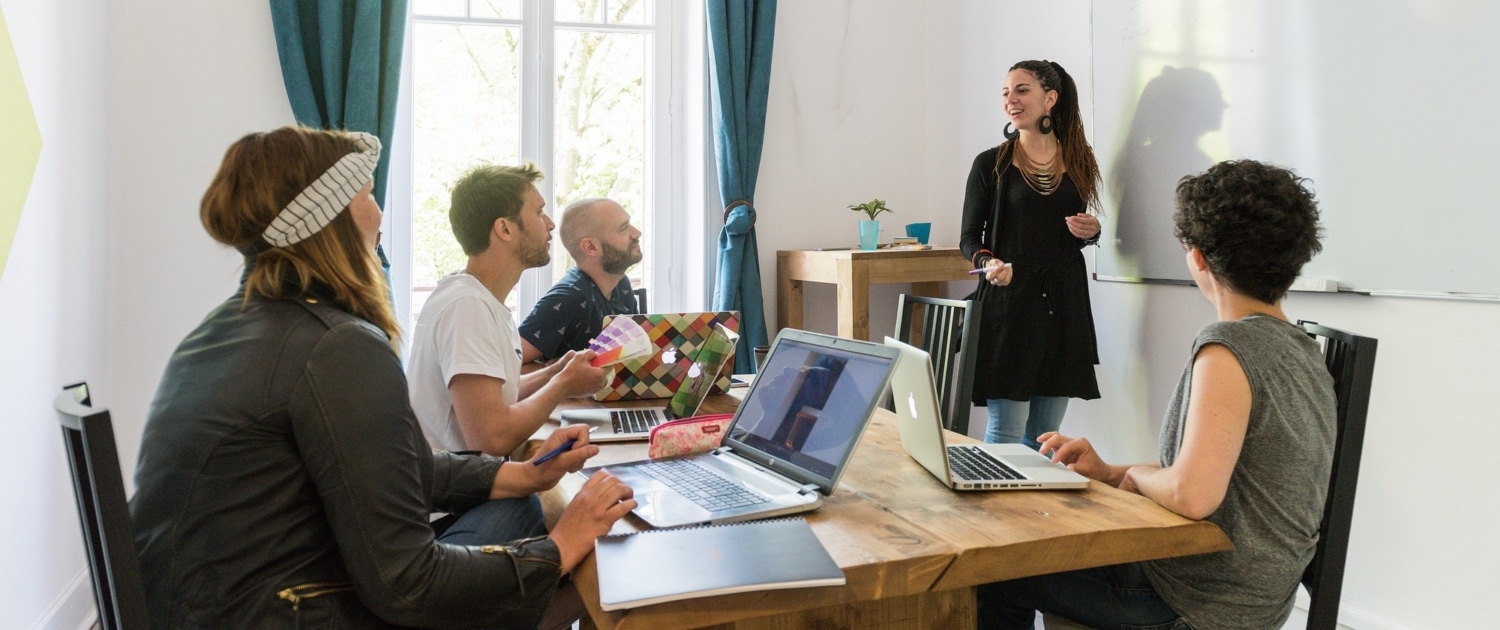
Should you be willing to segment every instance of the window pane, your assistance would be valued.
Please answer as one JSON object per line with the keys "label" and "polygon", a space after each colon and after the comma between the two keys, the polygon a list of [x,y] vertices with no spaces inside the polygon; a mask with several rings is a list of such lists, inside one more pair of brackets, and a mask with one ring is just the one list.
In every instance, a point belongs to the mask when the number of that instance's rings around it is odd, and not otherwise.
{"label": "window pane", "polygon": [[600,22],[601,7],[601,0],[555,0],[554,7],[554,20],[560,22],[572,22],[595,23]]}
{"label": "window pane", "polygon": [[463,268],[466,260],[452,233],[448,218],[449,186],[467,168],[479,163],[514,164],[520,162],[520,30],[515,27],[419,23],[414,24],[413,173],[413,256],[412,261],[413,317],[438,278]]}
{"label": "window pane", "polygon": [[[647,92],[651,78],[647,70],[649,35],[630,33],[605,33],[560,29],[555,32],[556,55],[553,188],[558,209],[579,198],[610,197],[621,204],[641,231],[650,233],[652,201],[647,184],[651,178]],[[644,262],[626,272],[637,289],[645,285],[643,278],[649,278],[655,243],[642,239]],[[554,275],[560,278],[568,265],[554,264]]]}
{"label": "window pane", "polygon": [[413,0],[411,12],[415,15],[450,17],[465,17],[465,0]]}
{"label": "window pane", "polygon": [[608,0],[605,9],[609,23],[632,24],[652,24],[652,10],[653,0]]}
{"label": "window pane", "polygon": [[471,0],[471,17],[493,19],[522,19],[521,0]]}

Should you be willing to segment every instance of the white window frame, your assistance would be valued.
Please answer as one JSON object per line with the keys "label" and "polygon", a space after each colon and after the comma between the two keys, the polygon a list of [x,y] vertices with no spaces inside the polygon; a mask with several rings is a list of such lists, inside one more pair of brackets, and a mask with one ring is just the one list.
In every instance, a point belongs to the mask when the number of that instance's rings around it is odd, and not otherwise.
{"label": "white window frame", "polygon": [[[583,24],[584,28],[630,32],[654,31],[653,45],[649,63],[655,90],[647,96],[655,160],[646,197],[653,205],[653,219],[643,239],[650,239],[655,258],[649,283],[651,311],[660,312],[707,310],[712,297],[718,229],[723,223],[717,212],[717,177],[712,136],[705,28],[702,3],[695,0],[654,0],[655,26]],[[412,168],[413,18],[408,13],[395,128],[392,144],[385,224],[385,245],[392,264],[392,282],[397,318],[407,330],[412,322],[411,278],[413,204]],[[542,132],[552,125],[553,81],[535,78],[552,75],[553,30],[541,27],[552,20],[552,0],[523,0],[523,20],[490,22],[522,26],[522,107],[521,156],[542,166],[545,173],[553,158],[551,134]],[[526,272],[518,285],[518,322],[552,284],[551,265]],[[543,179],[538,188],[554,213],[556,209],[550,179]]]}

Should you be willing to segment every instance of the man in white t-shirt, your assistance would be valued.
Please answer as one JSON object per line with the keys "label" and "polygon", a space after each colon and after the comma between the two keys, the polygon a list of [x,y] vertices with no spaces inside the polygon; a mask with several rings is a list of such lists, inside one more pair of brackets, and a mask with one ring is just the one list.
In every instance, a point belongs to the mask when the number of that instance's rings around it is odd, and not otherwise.
{"label": "man in white t-shirt", "polygon": [[533,183],[542,177],[533,165],[514,167],[482,166],[469,170],[453,186],[450,216],[454,233],[469,259],[464,270],[442,279],[425,304],[412,336],[408,375],[412,405],[428,440],[434,447],[452,451],[477,450],[493,455],[509,455],[544,423],[557,404],[567,397],[591,394],[604,385],[605,372],[588,364],[593,352],[568,353],[546,368],[521,376],[521,342],[515,321],[503,301],[527,269],[548,264],[553,221],[545,213],[545,203]]}

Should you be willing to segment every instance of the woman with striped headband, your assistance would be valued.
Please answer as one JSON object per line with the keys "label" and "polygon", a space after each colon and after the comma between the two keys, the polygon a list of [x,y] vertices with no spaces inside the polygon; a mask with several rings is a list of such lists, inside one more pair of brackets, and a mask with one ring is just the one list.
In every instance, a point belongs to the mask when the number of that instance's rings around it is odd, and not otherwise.
{"label": "woman with striped headband", "polygon": [[[240,290],[208,315],[171,357],[149,414],[130,509],[154,626],[181,628],[238,627],[531,627],[572,620],[544,618],[565,575],[592,549],[592,541],[635,505],[628,488],[602,472],[590,479],[548,534],[533,493],[551,487],[597,452],[582,427],[558,429],[542,449],[577,441],[567,452],[538,467],[431,450],[410,407],[398,353],[398,332],[375,251],[381,213],[370,192],[381,145],[372,135],[290,128],[246,136],[231,147],[203,199],[200,218],[211,237],[246,254],[246,270]],[[429,524],[432,510],[463,513],[440,537]]]}

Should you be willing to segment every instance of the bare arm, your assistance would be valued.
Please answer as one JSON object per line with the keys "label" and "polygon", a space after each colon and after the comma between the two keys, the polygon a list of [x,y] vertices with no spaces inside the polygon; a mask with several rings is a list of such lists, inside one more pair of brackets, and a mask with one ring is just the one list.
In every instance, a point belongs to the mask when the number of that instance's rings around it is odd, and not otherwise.
{"label": "bare arm", "polygon": [[508,455],[539,429],[556,406],[567,397],[592,393],[603,385],[603,371],[587,364],[592,352],[575,355],[554,374],[534,392],[513,405],[507,404],[502,393],[503,380],[494,377],[471,374],[457,374],[449,381],[449,391],[466,446],[493,455]]}
{"label": "bare arm", "polygon": [[[523,373],[520,377],[518,398],[523,400],[532,396],[552,379],[567,363],[575,352],[569,351],[566,355],[540,368],[528,373]],[[523,367],[530,364],[524,360],[526,348],[532,347],[523,339]]]}
{"label": "bare arm", "polygon": [[1211,344],[1202,347],[1195,358],[1182,446],[1173,464],[1165,468],[1135,467],[1127,471],[1124,487],[1135,490],[1176,513],[1192,519],[1202,519],[1212,514],[1222,502],[1242,448],[1248,427],[1251,404],[1251,394],[1248,380],[1236,356],[1225,345]]}
{"label": "bare arm", "polygon": [[[521,360],[523,364],[526,364],[534,362],[541,357],[541,351],[532,345],[530,341],[522,337],[521,342]],[[526,396],[523,392],[522,397]]]}

